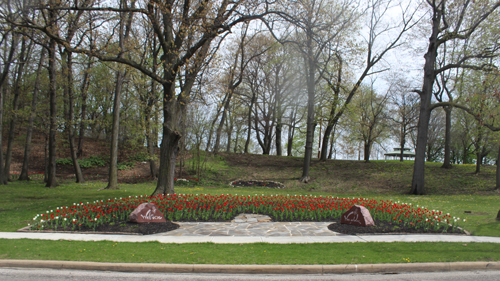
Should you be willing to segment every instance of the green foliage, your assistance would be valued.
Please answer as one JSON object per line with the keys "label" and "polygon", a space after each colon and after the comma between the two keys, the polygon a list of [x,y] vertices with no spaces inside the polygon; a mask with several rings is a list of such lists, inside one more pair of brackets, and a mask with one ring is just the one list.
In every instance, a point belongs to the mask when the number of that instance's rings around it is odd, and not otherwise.
{"label": "green foliage", "polygon": [[106,163],[104,159],[102,157],[98,156],[90,156],[92,157],[80,159],[78,160],[80,165],[82,168],[86,168],[101,167],[106,165]]}
{"label": "green foliage", "polygon": [[132,168],[136,165],[135,164],[134,162],[121,162],[123,163],[118,163],[117,167],[119,171],[120,170],[127,170]]}
{"label": "green foliage", "polygon": [[56,159],[56,164],[61,165],[72,165],[72,159],[68,157],[69,158],[64,158]]}
{"label": "green foliage", "polygon": [[139,152],[134,155],[129,157],[129,161],[138,162],[142,162],[149,161],[151,158],[149,154],[145,152]]}
{"label": "green foliage", "polygon": [[[81,168],[88,168],[101,167],[106,165],[106,161],[100,156],[91,156],[88,158],[78,159],[78,162]],[[68,157],[69,158],[66,158],[56,159],[56,163],[60,165],[73,165],[72,159]]]}

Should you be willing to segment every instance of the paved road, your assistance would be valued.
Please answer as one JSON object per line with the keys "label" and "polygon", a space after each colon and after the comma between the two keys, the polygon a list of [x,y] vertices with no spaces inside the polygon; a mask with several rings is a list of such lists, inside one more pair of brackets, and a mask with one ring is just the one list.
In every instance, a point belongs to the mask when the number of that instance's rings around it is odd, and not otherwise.
{"label": "paved road", "polygon": [[202,281],[226,281],[241,280],[245,281],[256,280],[271,281],[284,280],[295,281],[312,280],[316,281],[331,280],[355,280],[364,281],[368,280],[372,281],[399,280],[415,281],[419,280],[454,281],[458,280],[465,281],[496,281],[500,280],[500,271],[482,271],[460,272],[426,273],[384,274],[352,274],[338,275],[334,274],[320,275],[259,275],[255,274],[251,275],[247,274],[180,274],[158,273],[136,273],[114,272],[90,271],[68,270],[38,269],[10,268],[0,268],[0,280],[4,281],[17,280],[15,281],[34,280],[41,281],[92,280],[107,281],[122,280],[126,281],[151,280],[170,280],[175,281],[179,280]]}

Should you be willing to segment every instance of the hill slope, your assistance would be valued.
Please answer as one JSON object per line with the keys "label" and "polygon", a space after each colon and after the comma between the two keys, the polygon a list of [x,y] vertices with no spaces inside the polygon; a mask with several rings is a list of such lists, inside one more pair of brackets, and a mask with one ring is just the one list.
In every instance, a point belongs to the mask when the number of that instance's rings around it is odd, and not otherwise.
{"label": "hill slope", "polygon": [[[297,181],[302,173],[303,158],[299,157],[273,156],[265,155],[222,153],[205,157],[203,152],[199,158],[197,154],[183,153],[178,162],[183,164],[177,168],[177,177],[199,177],[200,183],[207,186],[220,186],[236,180],[270,180],[283,183],[286,188],[348,193],[379,193],[402,194],[409,192],[413,169],[413,161],[379,160],[369,162],[346,160],[328,160],[322,162],[316,159],[312,159],[310,175],[313,181],[305,185]],[[442,169],[440,163],[426,163],[426,193],[431,194],[498,194],[493,189],[495,185],[495,166],[483,166],[479,175],[474,174],[475,165],[454,165],[452,169]],[[119,163],[126,164],[119,172],[119,181],[132,183],[151,180],[149,165],[137,155],[145,155],[146,151],[144,147],[121,146],[119,152]],[[107,181],[109,144],[102,140],[85,139],[83,157],[97,157],[105,161],[104,166],[83,169],[86,180],[96,180]],[[30,160],[30,172],[43,173],[44,167],[44,139],[40,136],[33,138],[33,145]],[[20,173],[24,152],[24,138],[20,134],[15,141],[11,171],[14,178]],[[74,177],[72,165],[58,164],[57,176],[63,180],[72,180]],[[58,159],[69,158],[69,149],[62,139],[58,149]],[[6,141],[4,141],[4,152],[6,147]],[[198,164],[201,169],[196,169]]]}

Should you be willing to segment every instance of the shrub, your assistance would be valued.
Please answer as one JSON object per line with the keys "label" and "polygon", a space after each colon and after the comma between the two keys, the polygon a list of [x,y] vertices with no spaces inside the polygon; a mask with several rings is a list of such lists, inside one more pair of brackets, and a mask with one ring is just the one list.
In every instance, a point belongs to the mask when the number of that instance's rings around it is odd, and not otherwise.
{"label": "shrub", "polygon": [[[100,156],[91,156],[88,158],[78,159],[78,162],[81,168],[86,168],[101,167],[106,165],[106,161]],[[68,157],[69,158],[66,158],[56,159],[56,163],[60,165],[71,165],[73,164],[72,159]]]}
{"label": "shrub", "polygon": [[138,152],[140,153],[136,153],[134,156],[130,156],[129,159],[129,161],[138,162],[145,162],[150,160],[151,158],[148,153],[144,152]]}
{"label": "shrub", "polygon": [[86,168],[101,167],[106,165],[106,163],[104,159],[102,157],[98,156],[90,156],[92,157],[80,159],[78,160],[80,165],[82,168]]}
{"label": "shrub", "polygon": [[120,170],[126,170],[134,167],[135,165],[135,163],[133,162],[124,162],[122,163],[118,163],[117,167],[119,171]]}

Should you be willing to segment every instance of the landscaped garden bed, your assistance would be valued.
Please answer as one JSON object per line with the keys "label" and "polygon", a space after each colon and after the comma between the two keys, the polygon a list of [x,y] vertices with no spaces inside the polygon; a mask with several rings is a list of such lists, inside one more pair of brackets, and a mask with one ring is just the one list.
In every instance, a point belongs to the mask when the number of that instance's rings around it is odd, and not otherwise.
{"label": "landscaped garden bed", "polygon": [[[33,219],[30,230],[97,231],[110,231],[125,232],[129,229],[138,228],[139,226],[127,225],[128,216],[139,204],[147,202],[154,202],[168,221],[228,221],[241,213],[255,213],[268,215],[275,221],[338,221],[342,214],[354,205],[361,205],[367,208],[377,225],[373,227],[364,227],[365,231],[369,233],[373,232],[438,233],[456,233],[461,231],[458,227],[460,219],[436,210],[429,210],[424,207],[389,200],[379,201],[362,198],[340,198],[328,196],[310,196],[256,195],[252,196],[196,194],[175,194],[155,197],[141,196],[75,203],[71,206],[62,206],[37,215]],[[339,232],[350,234],[362,233],[361,228],[342,225],[343,229],[333,227],[329,229]],[[157,232],[153,231],[140,232],[146,234]],[[113,227],[123,225],[122,229]],[[152,228],[160,226],[151,224]]]}
{"label": "landscaped garden bed", "polygon": [[229,186],[236,187],[262,187],[273,188],[277,188],[281,189],[285,186],[281,183],[273,181],[261,180],[235,180],[237,181],[232,181]]}

